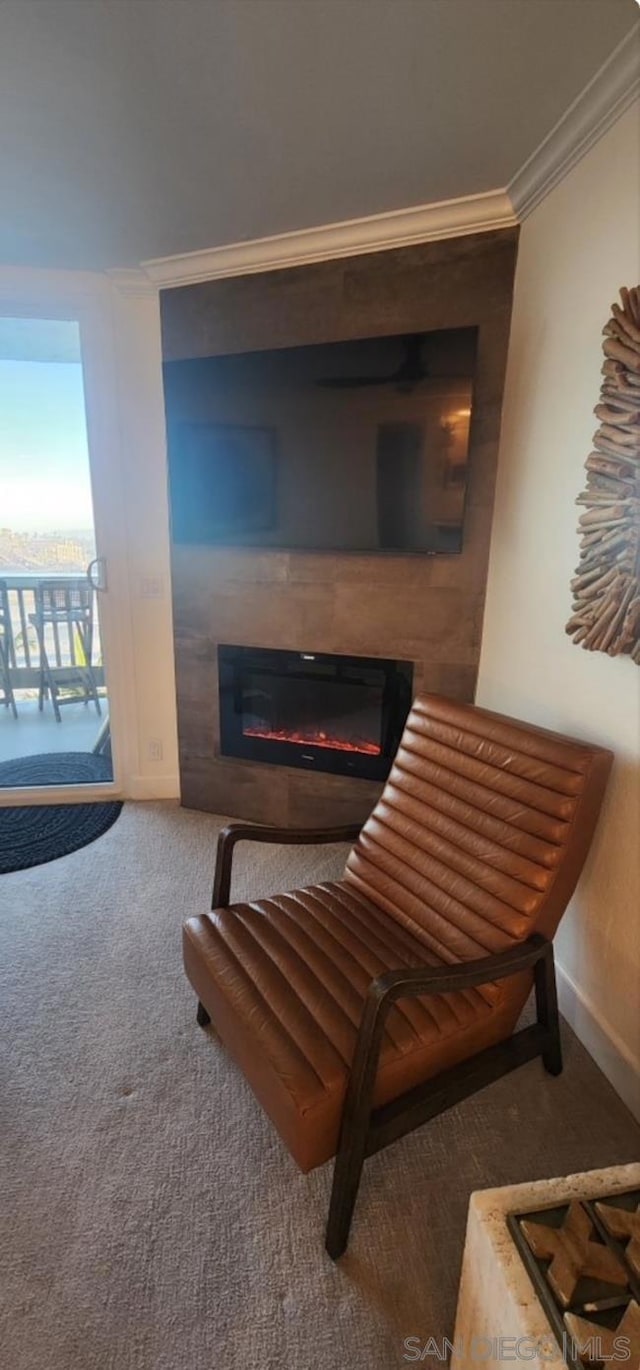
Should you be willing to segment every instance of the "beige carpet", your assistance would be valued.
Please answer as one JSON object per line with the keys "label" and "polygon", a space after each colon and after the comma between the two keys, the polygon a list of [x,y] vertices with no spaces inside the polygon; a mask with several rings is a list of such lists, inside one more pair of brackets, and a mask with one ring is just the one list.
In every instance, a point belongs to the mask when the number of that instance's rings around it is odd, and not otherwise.
{"label": "beige carpet", "polygon": [[[10,1370],[341,1370],[385,1370],[403,1365],[403,1338],[451,1335],[468,1197],[472,1189],[629,1161],[639,1156],[640,1131],[582,1047],[566,1032],[567,1070],[555,1081],[534,1062],[367,1163],[348,1256],[335,1267],[323,1253],[323,1230],[331,1179],[330,1166],[306,1178],[299,1174],[222,1048],[195,1024],[195,1000],[181,970],[180,926],[183,915],[208,907],[217,821],[167,805],[128,805],[114,827],[97,843],[50,865],[0,878],[2,1109],[0,1276],[1,1363]],[[344,856],[340,849],[245,848],[240,848],[236,892],[258,894],[337,874]]]}

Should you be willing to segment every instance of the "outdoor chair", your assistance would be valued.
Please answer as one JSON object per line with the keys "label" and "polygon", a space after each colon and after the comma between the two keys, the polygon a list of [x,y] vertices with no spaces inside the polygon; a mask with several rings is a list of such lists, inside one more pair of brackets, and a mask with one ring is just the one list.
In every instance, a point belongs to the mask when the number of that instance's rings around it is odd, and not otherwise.
{"label": "outdoor chair", "polygon": [[12,623],[8,595],[8,588],[5,580],[0,580],[0,688],[2,692],[2,701],[6,707],[10,708],[14,719],[17,719],[17,709],[11,675],[11,668],[14,656]]}
{"label": "outdoor chair", "polygon": [[[184,967],[198,998],[198,1023],[212,1022],[303,1172],[336,1156],[326,1242],[333,1259],[345,1251],[364,1159],[514,1068],[539,1056],[552,1076],[562,1069],[552,938],[577,882],[593,835],[612,760],[607,750],[472,706],[435,696],[416,698],[383,794],[364,827],[310,831],[233,824],[220,834],[211,913],[188,919],[184,926]],[[229,903],[233,847],[240,840],[288,843],[335,842],[356,838],[341,879],[239,904]],[[532,986],[535,990],[536,1023],[514,1032]]]}
{"label": "outdoor chair", "polygon": [[40,657],[39,708],[41,712],[47,692],[52,701],[56,721],[61,722],[60,705],[78,701],[78,689],[86,705],[92,699],[99,716],[101,708],[92,660],[94,621],[94,591],[89,579],[77,578],[42,580],[37,583],[35,595],[35,612],[28,616],[36,631]]}

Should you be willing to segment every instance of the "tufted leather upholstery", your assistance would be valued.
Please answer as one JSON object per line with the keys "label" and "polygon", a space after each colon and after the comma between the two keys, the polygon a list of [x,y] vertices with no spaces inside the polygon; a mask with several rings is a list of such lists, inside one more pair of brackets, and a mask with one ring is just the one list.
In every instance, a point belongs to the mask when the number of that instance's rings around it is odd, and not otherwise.
{"label": "tufted leather upholstery", "polygon": [[[466,961],[503,949],[539,931],[551,938],[576,882],[589,846],[611,763],[609,752],[487,711],[428,695],[415,701],[385,790],[349,856],[343,880],[223,909],[189,920],[183,929],[186,972],[220,1034],[303,1171],[327,1160],[335,1151],[349,1068],[368,984],[384,970]],[[386,1023],[373,1103],[379,1104],[510,1035],[528,994],[532,978],[527,974],[476,989],[394,1004]]]}
{"label": "tufted leather upholstery", "polygon": [[414,702],[388,782],[347,863],[346,879],[414,932],[436,954],[448,963],[496,952],[536,931],[552,938],[578,876],[589,846],[611,762],[611,753],[486,711],[428,696]]}

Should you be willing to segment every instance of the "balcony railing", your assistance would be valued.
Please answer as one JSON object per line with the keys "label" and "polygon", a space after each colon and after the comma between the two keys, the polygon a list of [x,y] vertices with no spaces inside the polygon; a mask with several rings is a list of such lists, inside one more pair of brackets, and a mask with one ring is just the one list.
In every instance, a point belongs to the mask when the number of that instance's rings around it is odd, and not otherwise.
{"label": "balcony railing", "polygon": [[[79,579],[77,575],[56,575],[44,577],[26,574],[22,575],[5,575],[1,577],[7,589],[11,630],[6,643],[10,669],[10,677],[14,690],[38,687],[40,679],[40,654],[37,631],[30,618],[36,612],[36,593],[39,580],[66,582]],[[64,621],[45,624],[45,646],[50,665],[56,668],[70,668],[82,663],[82,647],[73,624]],[[92,657],[96,679],[99,686],[104,684],[98,617],[94,604],[93,645]]]}

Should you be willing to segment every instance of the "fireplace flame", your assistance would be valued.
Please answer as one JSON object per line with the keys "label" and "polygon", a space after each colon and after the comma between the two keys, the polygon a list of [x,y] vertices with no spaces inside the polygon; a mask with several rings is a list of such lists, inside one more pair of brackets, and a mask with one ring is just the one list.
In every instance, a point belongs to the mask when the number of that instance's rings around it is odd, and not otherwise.
{"label": "fireplace flame", "polygon": [[322,731],[310,731],[306,733],[284,729],[272,731],[265,727],[251,726],[244,726],[243,735],[272,741],[293,743],[298,745],[319,747],[334,750],[358,753],[377,756],[381,755],[381,746],[365,739],[357,739],[353,741],[337,738],[332,738]]}

